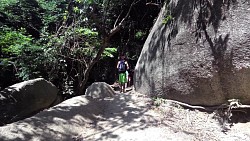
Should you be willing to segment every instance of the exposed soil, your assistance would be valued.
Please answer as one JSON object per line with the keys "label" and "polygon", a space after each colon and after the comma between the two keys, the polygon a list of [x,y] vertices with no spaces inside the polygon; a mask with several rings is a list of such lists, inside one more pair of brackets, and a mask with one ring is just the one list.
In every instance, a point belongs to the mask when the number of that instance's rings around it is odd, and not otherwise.
{"label": "exposed soil", "polygon": [[240,122],[232,124],[226,122],[223,126],[223,120],[215,112],[209,113],[196,110],[182,108],[181,106],[175,104],[167,103],[157,107],[152,105],[152,100],[144,95],[131,91],[124,94],[117,93],[114,98],[108,105],[103,116],[98,117],[97,121],[88,127],[78,136],[74,137],[75,140],[89,140],[130,141],[164,141],[168,140],[183,141],[198,141],[202,140],[223,141],[246,141],[250,140],[250,122],[248,122],[250,118],[245,114],[241,114],[241,116],[236,116],[240,119],[244,119],[244,122]]}
{"label": "exposed soil", "polygon": [[173,103],[166,103],[159,106],[154,106],[152,99],[147,97],[132,90],[131,90],[124,94],[117,92],[114,97],[101,99],[89,99],[84,96],[78,96],[63,102],[49,109],[43,111],[32,117],[10,124],[0,127],[0,141],[84,141],[168,141],[170,140],[177,141],[250,141],[250,116],[242,111],[235,113],[232,119],[238,123],[231,124],[225,122],[214,112],[209,113],[191,109],[187,109]]}

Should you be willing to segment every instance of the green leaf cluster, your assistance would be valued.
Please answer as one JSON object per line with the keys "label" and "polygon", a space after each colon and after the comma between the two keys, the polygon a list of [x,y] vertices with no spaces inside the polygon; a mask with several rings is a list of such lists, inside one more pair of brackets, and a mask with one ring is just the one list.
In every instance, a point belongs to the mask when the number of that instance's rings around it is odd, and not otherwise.
{"label": "green leaf cluster", "polygon": [[8,66],[12,66],[12,64],[16,71],[16,75],[22,80],[27,80],[32,78],[41,76],[41,66],[43,63],[44,59],[41,55],[43,52],[42,47],[37,45],[38,44],[33,43],[33,38],[29,35],[25,35],[25,30],[23,29],[16,31],[9,28],[3,28],[5,29],[1,29],[0,36],[0,45],[2,54],[0,57],[1,65],[3,70],[1,71],[6,71],[3,69],[8,69],[7,65]]}
{"label": "green leaf cluster", "polygon": [[167,24],[168,23],[172,20],[173,20],[173,17],[170,15],[168,15],[164,17],[162,21],[163,24]]}
{"label": "green leaf cluster", "polygon": [[137,31],[135,35],[136,39],[143,39],[146,35],[146,33],[142,31]]}
{"label": "green leaf cluster", "polygon": [[91,37],[97,37],[98,36],[98,32],[94,31],[95,30],[88,28],[80,27],[76,29],[75,28],[75,32],[79,34],[77,35],[82,35],[83,33],[84,36]]}
{"label": "green leaf cluster", "polygon": [[103,51],[102,57],[105,57],[103,58],[108,57],[112,58],[115,56],[113,55],[117,53],[117,48],[113,47],[114,48],[105,48],[104,53]]}
{"label": "green leaf cluster", "polygon": [[41,12],[43,24],[47,26],[52,23],[56,23],[59,18],[62,17],[63,13],[62,15],[62,9],[60,8],[59,7],[60,2],[58,1],[53,0],[51,1],[43,0],[39,0],[39,5],[41,8],[42,9]]}
{"label": "green leaf cluster", "polygon": [[23,29],[22,29],[18,31],[12,31],[11,29],[7,28],[3,29],[2,29],[0,33],[0,40],[1,52],[4,54],[2,55],[8,57],[13,56],[17,56],[21,54],[21,52],[24,48],[28,48],[30,46],[32,39],[30,36],[26,36],[22,33],[24,32]]}

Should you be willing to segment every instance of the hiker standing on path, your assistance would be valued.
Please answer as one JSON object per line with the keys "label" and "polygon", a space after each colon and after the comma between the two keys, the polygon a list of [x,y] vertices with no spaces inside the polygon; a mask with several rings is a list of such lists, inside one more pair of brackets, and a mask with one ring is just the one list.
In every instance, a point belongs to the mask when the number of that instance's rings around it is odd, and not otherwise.
{"label": "hiker standing on path", "polygon": [[121,55],[120,58],[120,59],[117,64],[117,67],[119,75],[120,93],[121,92],[125,93],[125,83],[127,83],[126,72],[129,68],[128,62],[125,60],[125,55]]}

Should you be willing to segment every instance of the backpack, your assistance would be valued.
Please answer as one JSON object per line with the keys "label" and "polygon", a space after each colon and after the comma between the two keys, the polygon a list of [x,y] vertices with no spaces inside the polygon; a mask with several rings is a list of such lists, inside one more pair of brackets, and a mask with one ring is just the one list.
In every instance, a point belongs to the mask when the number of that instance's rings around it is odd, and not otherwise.
{"label": "backpack", "polygon": [[124,60],[121,60],[118,67],[118,71],[121,72],[125,72],[126,70],[126,65]]}

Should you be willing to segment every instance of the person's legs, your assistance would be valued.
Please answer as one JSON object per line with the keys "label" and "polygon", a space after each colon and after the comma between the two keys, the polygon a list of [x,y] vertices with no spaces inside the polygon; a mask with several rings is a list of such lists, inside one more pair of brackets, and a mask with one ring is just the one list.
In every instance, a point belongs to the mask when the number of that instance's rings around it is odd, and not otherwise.
{"label": "person's legs", "polygon": [[118,82],[119,80],[120,93],[122,92],[122,75],[123,74],[119,73],[119,77]]}
{"label": "person's legs", "polygon": [[125,88],[126,78],[126,74],[124,73],[120,73],[119,76],[120,90],[120,92],[125,92]]}
{"label": "person's legs", "polygon": [[122,92],[125,93],[125,83],[122,83]]}
{"label": "person's legs", "polygon": [[128,81],[127,84],[128,82],[128,87],[132,86],[131,85],[131,79],[129,75],[128,77]]}
{"label": "person's legs", "polygon": [[123,80],[124,84],[123,82],[123,93],[127,92],[126,91],[127,85],[127,75],[128,74],[124,73]]}
{"label": "person's legs", "polygon": [[120,93],[122,93],[122,83],[118,83],[120,84]]}

